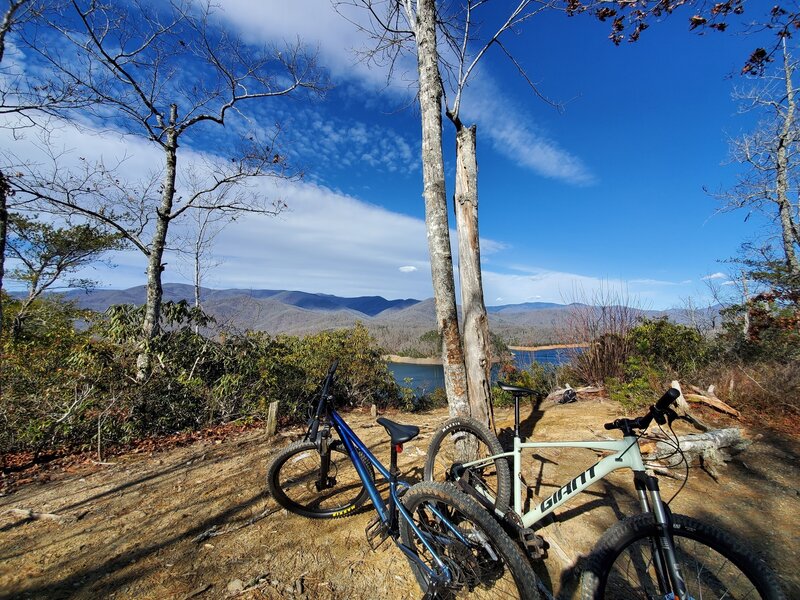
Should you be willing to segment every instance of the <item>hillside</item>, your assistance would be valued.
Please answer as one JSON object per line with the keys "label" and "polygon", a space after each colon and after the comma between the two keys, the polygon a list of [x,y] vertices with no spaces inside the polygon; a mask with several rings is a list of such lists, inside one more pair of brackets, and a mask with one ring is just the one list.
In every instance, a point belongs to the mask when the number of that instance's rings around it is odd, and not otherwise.
{"label": "hillside", "polygon": [[[431,343],[420,342],[420,337],[436,327],[434,302],[432,298],[424,300],[408,299],[388,300],[378,296],[347,297],[286,290],[203,289],[202,295],[204,310],[215,317],[219,326],[240,331],[253,330],[277,334],[302,335],[328,329],[349,327],[358,322],[363,323],[383,347],[396,353],[426,354],[434,351]],[[510,345],[535,345],[557,341],[557,332],[564,323],[573,305],[537,302],[487,307],[491,329]],[[121,303],[142,304],[145,298],[144,285],[124,290],[71,291],[64,294],[65,299],[75,301],[80,307],[102,312],[112,305]],[[170,283],[164,285],[164,300],[193,300],[193,289],[190,285]],[[640,315],[651,317],[667,316],[678,323],[688,321],[684,311],[642,311]]]}

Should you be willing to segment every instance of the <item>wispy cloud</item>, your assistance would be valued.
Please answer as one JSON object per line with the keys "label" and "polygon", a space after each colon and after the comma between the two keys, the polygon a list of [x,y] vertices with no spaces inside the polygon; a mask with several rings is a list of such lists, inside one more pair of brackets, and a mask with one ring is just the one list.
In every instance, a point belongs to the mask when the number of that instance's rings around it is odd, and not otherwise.
{"label": "wispy cloud", "polygon": [[403,266],[399,267],[398,271],[405,273],[412,273],[418,271],[417,267],[409,265],[405,266]]}
{"label": "wispy cloud", "polygon": [[[388,67],[360,61],[357,52],[371,49],[375,43],[352,23],[334,11],[328,0],[307,0],[295,3],[271,0],[254,3],[244,0],[228,0],[224,5],[223,19],[232,24],[252,41],[282,42],[290,31],[309,46],[318,48],[320,64],[329,69],[336,83],[353,82],[368,89],[372,95],[379,94],[403,99],[398,105],[414,97],[414,88],[408,83],[416,81],[416,66],[412,56],[403,56],[393,64],[392,82],[387,81]],[[563,147],[551,136],[537,127],[531,115],[509,99],[507,94],[495,84],[487,68],[477,70],[464,96],[462,114],[480,125],[480,135],[489,138],[495,150],[521,166],[543,176],[582,186],[594,184],[596,177],[578,156]],[[348,19],[369,28],[366,11],[344,5]],[[359,159],[385,164],[380,148],[375,152],[365,152]]]}
{"label": "wispy cloud", "polygon": [[565,149],[538,129],[530,116],[512,102],[493,81],[485,69],[466,91],[463,112],[467,118],[478,122],[480,126],[479,135],[485,135],[490,139],[495,150],[512,160],[518,165],[531,170],[545,177],[562,180],[567,183],[582,186],[594,184],[596,178],[579,157]]}
{"label": "wispy cloud", "polygon": [[727,279],[728,277],[729,276],[724,273],[720,272],[715,272],[717,273],[710,274],[702,277],[701,279],[704,281],[722,279]]}

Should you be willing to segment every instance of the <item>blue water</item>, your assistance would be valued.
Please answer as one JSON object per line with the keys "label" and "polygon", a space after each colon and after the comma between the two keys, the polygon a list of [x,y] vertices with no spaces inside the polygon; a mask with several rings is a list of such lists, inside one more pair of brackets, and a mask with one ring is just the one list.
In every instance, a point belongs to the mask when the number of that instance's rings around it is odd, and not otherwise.
{"label": "blue water", "polygon": [[[444,387],[443,369],[441,365],[420,365],[388,362],[388,366],[398,384],[403,387],[408,387],[414,390],[417,395],[427,394],[437,388]],[[515,366],[519,369],[528,369],[534,361],[546,365],[559,365],[567,363],[570,358],[570,350],[558,349],[551,350],[525,351],[513,351]]]}

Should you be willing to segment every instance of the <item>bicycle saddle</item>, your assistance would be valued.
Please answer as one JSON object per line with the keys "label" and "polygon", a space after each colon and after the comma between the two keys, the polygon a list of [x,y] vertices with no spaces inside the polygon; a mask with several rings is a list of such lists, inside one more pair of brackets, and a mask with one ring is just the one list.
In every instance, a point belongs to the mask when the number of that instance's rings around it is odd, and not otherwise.
{"label": "bicycle saddle", "polygon": [[532,395],[536,394],[536,391],[528,388],[510,385],[500,381],[498,381],[497,384],[503,391],[511,392],[515,395]]}
{"label": "bicycle saddle", "polygon": [[411,440],[417,436],[420,431],[419,427],[411,425],[405,425],[394,422],[384,417],[380,417],[376,421],[383,426],[389,434],[391,439],[392,444],[402,444]]}

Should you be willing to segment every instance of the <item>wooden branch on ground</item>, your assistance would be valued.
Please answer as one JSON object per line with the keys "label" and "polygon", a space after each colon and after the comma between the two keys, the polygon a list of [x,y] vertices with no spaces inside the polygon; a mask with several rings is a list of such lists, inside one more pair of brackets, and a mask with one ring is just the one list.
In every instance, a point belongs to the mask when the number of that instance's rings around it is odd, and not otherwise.
{"label": "wooden branch on ground", "polygon": [[53,513],[39,513],[29,509],[12,508],[5,511],[4,514],[10,514],[28,520],[50,520],[60,522],[68,519],[70,517]]}
{"label": "wooden branch on ground", "polygon": [[689,385],[688,388],[693,392],[686,395],[686,399],[691,402],[702,403],[734,417],[738,419],[741,418],[741,413],[716,397],[714,386],[710,386],[708,390],[704,392],[695,386]]}
{"label": "wooden branch on ground", "polygon": [[192,542],[198,543],[217,536],[233,532],[248,526],[252,525],[262,519],[269,516],[277,511],[279,509],[276,508],[272,509],[266,509],[261,513],[249,519],[243,523],[235,526],[229,526],[221,530],[215,525],[192,539]]}
{"label": "wooden branch on ground", "polygon": [[592,394],[605,391],[603,387],[591,386],[585,386],[577,388],[573,388],[568,384],[565,387],[556,389],[550,392],[544,400],[544,402],[557,402],[562,398],[565,391],[572,388],[577,394]]}

